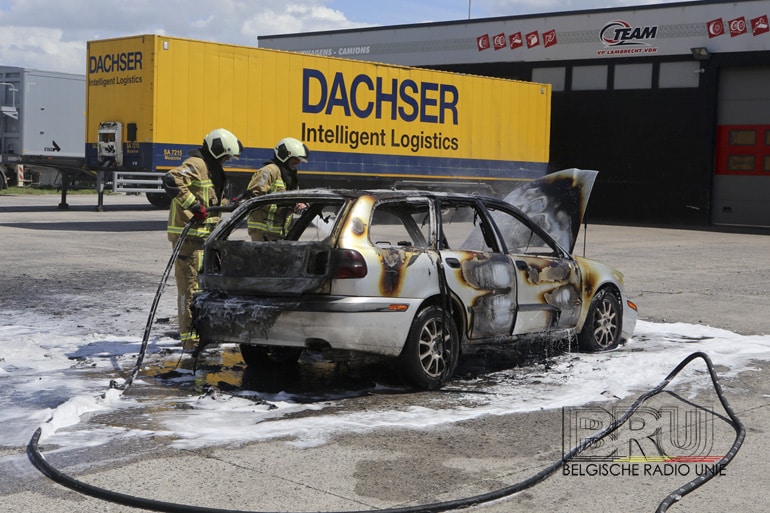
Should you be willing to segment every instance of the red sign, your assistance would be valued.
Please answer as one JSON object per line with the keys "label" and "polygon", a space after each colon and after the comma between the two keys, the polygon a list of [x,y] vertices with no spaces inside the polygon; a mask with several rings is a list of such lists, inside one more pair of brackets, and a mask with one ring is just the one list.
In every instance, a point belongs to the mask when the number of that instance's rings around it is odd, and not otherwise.
{"label": "red sign", "polygon": [[490,38],[488,34],[485,34],[485,35],[477,37],[477,47],[478,51],[482,51],[490,48]]}
{"label": "red sign", "polygon": [[557,40],[555,28],[551,30],[543,33],[542,38],[543,36],[543,42],[545,48],[553,46],[557,44]]}
{"label": "red sign", "polygon": [[770,32],[770,25],[767,14],[751,20],[752,35],[755,36],[765,33]]}
{"label": "red sign", "polygon": [[502,49],[507,47],[507,43],[505,33],[501,33],[494,36],[493,37],[493,43],[495,51]]}
{"label": "red sign", "polygon": [[539,35],[537,31],[536,31],[529,33],[526,35],[527,47],[530,48],[537,46],[540,44],[540,40]]}
{"label": "red sign", "polygon": [[725,27],[722,19],[720,18],[707,22],[707,26],[708,34],[709,38],[719,37],[725,33]]}
{"label": "red sign", "polygon": [[745,21],[745,17],[741,17],[729,21],[728,25],[731,37],[735,37],[747,33],[747,25]]}
{"label": "red sign", "polygon": [[521,31],[516,33],[509,36],[509,44],[511,49],[515,49],[523,46],[523,41]]}

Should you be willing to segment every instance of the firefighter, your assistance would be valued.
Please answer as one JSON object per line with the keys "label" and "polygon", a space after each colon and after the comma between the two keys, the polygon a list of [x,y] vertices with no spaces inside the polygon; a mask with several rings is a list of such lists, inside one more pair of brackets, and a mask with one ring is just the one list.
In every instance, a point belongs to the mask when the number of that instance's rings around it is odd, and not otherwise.
{"label": "firefighter", "polygon": [[223,165],[230,157],[237,158],[243,149],[241,142],[234,134],[224,128],[217,128],[205,136],[201,147],[190,152],[190,156],[179,166],[169,171],[162,180],[167,194],[172,198],[168,221],[168,238],[174,248],[186,224],[194,217],[195,223],[190,227],[180,249],[175,265],[175,275],[178,294],[178,318],[181,342],[184,350],[194,350],[198,343],[198,338],[192,326],[190,308],[193,293],[197,290],[197,278],[201,263],[203,243],[219,221],[219,215],[209,215],[208,208],[222,204],[226,181]]}
{"label": "firefighter", "polygon": [[[274,150],[274,157],[253,174],[244,197],[249,197],[289,190],[299,189],[297,166],[301,163],[306,163],[309,156],[309,151],[306,145],[295,138],[287,137],[278,142]],[[274,203],[262,209],[257,209],[252,212],[248,220],[248,233],[253,241],[271,241],[283,239],[291,225],[292,212],[300,213],[307,206],[303,204],[296,204],[293,209],[287,208],[280,208]]]}

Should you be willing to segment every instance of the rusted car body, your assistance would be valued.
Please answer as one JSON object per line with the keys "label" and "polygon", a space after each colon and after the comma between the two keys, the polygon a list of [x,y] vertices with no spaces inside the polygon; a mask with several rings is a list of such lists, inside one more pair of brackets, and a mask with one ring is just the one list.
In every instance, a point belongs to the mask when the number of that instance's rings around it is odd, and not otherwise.
{"label": "rusted car body", "polygon": [[[600,263],[571,255],[596,172],[572,169],[553,174],[523,186],[503,200],[475,195],[414,191],[303,190],[258,197],[241,204],[211,235],[205,245],[199,292],[193,300],[193,316],[202,344],[238,343],[247,362],[279,357],[296,358],[303,348],[360,351],[400,358],[407,376],[419,387],[435,389],[450,379],[463,345],[490,342],[507,343],[527,335],[549,333],[576,336],[583,349],[607,351],[632,335],[636,320],[636,307],[626,297],[621,273]],[[245,225],[250,211],[269,206],[294,219],[284,241],[250,241]],[[297,215],[297,205],[309,206]]]}

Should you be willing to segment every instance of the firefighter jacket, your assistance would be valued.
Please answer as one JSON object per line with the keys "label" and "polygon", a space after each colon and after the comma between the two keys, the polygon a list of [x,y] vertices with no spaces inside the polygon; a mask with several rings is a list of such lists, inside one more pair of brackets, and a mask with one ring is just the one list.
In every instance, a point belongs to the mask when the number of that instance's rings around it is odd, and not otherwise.
{"label": "firefighter jacket", "polygon": [[[204,159],[199,156],[190,156],[181,165],[169,171],[164,177],[163,183],[167,193],[173,198],[171,203],[167,230],[169,239],[173,241],[181,234],[185,226],[193,216],[190,209],[198,202],[207,208],[220,205],[221,199],[217,195],[208,167]],[[217,215],[209,214],[204,223],[193,224],[188,232],[187,237],[193,237],[205,239],[217,225],[220,219]]]}
{"label": "firefighter jacket", "polygon": [[[252,235],[259,234],[259,240],[263,237],[273,240],[283,238],[289,230],[292,220],[292,209],[284,207],[280,208],[275,204],[270,204],[263,208],[254,210],[249,216],[247,227]],[[296,171],[292,171],[273,162],[268,162],[263,167],[256,171],[247,187],[248,193],[252,196],[256,196],[289,190],[297,188]]]}

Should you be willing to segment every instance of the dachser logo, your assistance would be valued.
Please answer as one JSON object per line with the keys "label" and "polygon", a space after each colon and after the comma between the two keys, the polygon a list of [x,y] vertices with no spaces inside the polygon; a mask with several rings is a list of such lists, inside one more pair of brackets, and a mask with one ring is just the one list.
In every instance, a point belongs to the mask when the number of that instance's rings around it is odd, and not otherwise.
{"label": "dachser logo", "polygon": [[604,25],[600,32],[600,40],[606,47],[615,46],[642,45],[649,45],[648,40],[652,40],[656,38],[658,26],[649,26],[633,27],[628,22],[621,20],[614,20]]}
{"label": "dachser logo", "polygon": [[143,67],[143,63],[142,52],[119,52],[119,53],[99,55],[93,55],[89,57],[89,74],[100,73],[108,73],[130,71],[140,71]]}

